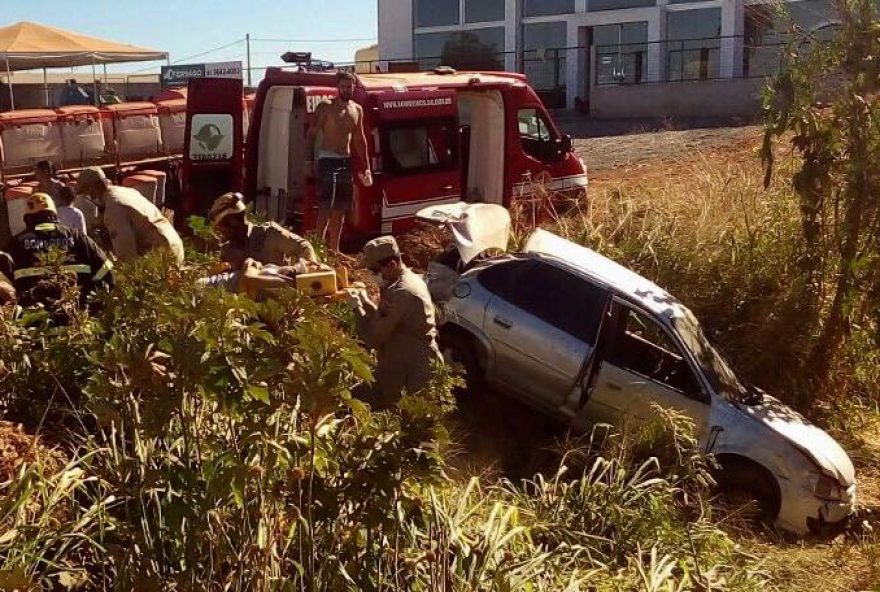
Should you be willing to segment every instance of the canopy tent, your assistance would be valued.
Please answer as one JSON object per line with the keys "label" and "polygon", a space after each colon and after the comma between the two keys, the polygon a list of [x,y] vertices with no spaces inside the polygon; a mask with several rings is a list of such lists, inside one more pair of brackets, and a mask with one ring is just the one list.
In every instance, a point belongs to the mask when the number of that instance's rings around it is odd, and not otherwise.
{"label": "canopy tent", "polygon": [[[43,69],[44,74],[47,68],[84,66],[101,64],[142,61],[168,60],[168,53],[99,39],[35,23],[24,21],[0,29],[0,67],[6,71],[12,105],[14,109],[11,72],[22,70]],[[48,85],[44,83],[47,101],[48,103]]]}

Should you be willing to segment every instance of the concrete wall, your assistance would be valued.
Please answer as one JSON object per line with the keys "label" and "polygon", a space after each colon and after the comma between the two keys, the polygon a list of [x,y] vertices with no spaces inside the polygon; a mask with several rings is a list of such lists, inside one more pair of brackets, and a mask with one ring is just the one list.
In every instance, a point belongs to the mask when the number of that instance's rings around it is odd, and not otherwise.
{"label": "concrete wall", "polygon": [[[413,0],[378,0],[378,35],[379,55],[381,60],[407,60],[413,58]],[[382,64],[383,71],[387,71],[387,64]]]}
{"label": "concrete wall", "polygon": [[762,79],[730,79],[724,80],[624,85],[616,86],[595,86],[591,89],[590,102],[590,117],[611,119],[616,118],[710,117],[746,117],[758,114],[761,104],[761,92],[766,82]]}

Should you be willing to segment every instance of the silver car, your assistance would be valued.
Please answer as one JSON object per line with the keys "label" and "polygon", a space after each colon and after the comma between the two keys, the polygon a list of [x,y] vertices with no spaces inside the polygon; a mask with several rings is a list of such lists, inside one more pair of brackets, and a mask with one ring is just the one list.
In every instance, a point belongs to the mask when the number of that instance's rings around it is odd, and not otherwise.
{"label": "silver car", "polygon": [[[705,336],[695,316],[676,299],[655,284],[591,250],[539,229],[531,236],[523,252],[472,264],[445,289],[431,291],[441,295],[441,340],[449,354],[466,366],[471,378],[477,377],[499,390],[582,430],[598,423],[650,420],[655,404],[678,410],[693,419],[702,444],[712,452],[723,468],[720,481],[747,485],[779,527],[802,534],[845,520],[854,510],[856,486],[854,468],[847,454],[834,439],[793,410],[755,388],[742,383]],[[427,280],[450,276],[436,273],[436,265]]]}

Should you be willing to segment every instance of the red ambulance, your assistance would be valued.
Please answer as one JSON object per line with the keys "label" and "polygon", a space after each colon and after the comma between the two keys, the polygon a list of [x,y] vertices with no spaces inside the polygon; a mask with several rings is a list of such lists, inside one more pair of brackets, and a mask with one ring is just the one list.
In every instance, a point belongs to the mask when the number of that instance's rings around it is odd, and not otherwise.
{"label": "red ambulance", "polygon": [[[561,134],[524,75],[510,73],[461,72],[442,67],[434,72],[360,75],[354,98],[364,108],[365,128],[374,181],[370,188],[355,183],[354,207],[346,226],[349,239],[407,231],[418,211],[428,206],[465,201],[510,205],[512,200],[532,197],[540,186],[542,194],[580,194],[587,189],[587,176],[583,161],[573,152],[570,137]],[[203,214],[218,195],[231,189],[241,189],[260,215],[310,230],[315,218],[315,182],[306,173],[306,134],[318,103],[336,96],[336,79],[333,73],[293,72],[270,67],[255,96],[246,141],[242,135],[241,81],[212,79],[192,80],[188,94],[187,133],[182,175],[185,213]]]}

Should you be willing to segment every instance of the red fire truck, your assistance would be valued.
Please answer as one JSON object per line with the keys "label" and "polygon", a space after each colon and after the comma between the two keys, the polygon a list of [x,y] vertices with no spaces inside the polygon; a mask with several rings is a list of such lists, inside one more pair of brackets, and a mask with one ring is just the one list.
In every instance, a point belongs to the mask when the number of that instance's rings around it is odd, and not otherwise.
{"label": "red fire truck", "polygon": [[[530,197],[539,186],[556,193],[583,192],[587,185],[586,167],[573,151],[570,137],[561,134],[523,75],[510,73],[463,72],[443,68],[427,73],[361,75],[353,98],[364,108],[366,133],[374,179],[371,188],[355,183],[354,207],[346,228],[350,239],[409,229],[417,212],[426,206],[464,201],[510,205],[511,200]],[[306,133],[318,104],[337,95],[334,73],[294,72],[270,67],[256,94],[246,140],[243,136],[240,80],[199,79],[190,82],[182,176],[185,214],[205,212],[217,194],[240,188],[261,215],[308,230],[314,226],[315,182],[305,173]]]}

